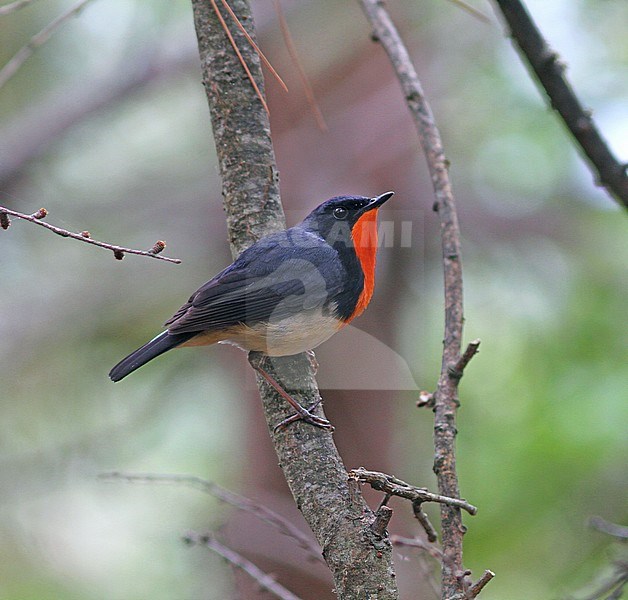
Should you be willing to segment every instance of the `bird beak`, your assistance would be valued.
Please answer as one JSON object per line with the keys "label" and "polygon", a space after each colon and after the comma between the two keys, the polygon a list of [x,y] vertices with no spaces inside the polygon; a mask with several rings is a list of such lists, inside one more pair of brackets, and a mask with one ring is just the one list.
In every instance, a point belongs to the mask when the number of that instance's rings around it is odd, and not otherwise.
{"label": "bird beak", "polygon": [[371,199],[370,203],[365,207],[367,211],[380,207],[395,194],[393,191],[389,191]]}

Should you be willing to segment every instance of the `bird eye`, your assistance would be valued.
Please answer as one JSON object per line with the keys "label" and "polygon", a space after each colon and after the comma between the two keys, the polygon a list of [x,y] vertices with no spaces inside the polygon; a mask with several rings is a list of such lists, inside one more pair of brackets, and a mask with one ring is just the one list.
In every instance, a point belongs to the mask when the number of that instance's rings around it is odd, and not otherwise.
{"label": "bird eye", "polygon": [[337,207],[333,210],[333,214],[335,218],[339,220],[343,220],[347,218],[348,212],[347,208],[341,207]]}

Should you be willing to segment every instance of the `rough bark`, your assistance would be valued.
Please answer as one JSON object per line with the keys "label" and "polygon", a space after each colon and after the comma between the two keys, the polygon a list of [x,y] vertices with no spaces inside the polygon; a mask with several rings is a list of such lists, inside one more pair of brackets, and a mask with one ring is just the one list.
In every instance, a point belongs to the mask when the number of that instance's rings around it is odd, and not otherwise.
{"label": "rough bark", "polygon": [[[392,561],[392,551],[387,536],[375,536],[370,527],[375,517],[364,501],[355,482],[350,481],[330,433],[300,421],[274,434],[274,427],[290,414],[289,407],[264,381],[257,378],[265,414],[279,461],[297,505],[320,543],[326,561],[333,575],[338,596],[343,599],[392,599],[398,597]],[[203,75],[223,184],[223,194],[231,247],[234,256],[264,235],[284,227],[284,217],[279,197],[278,178],[270,135],[268,118],[223,30],[210,0],[192,0]],[[311,362],[306,355],[265,361],[264,368],[305,406],[313,404],[319,397]],[[258,57],[228,15],[223,12],[233,36],[262,93],[263,81]],[[251,36],[255,35],[249,4],[244,0],[230,0],[230,5]],[[316,414],[323,415],[320,405]]]}

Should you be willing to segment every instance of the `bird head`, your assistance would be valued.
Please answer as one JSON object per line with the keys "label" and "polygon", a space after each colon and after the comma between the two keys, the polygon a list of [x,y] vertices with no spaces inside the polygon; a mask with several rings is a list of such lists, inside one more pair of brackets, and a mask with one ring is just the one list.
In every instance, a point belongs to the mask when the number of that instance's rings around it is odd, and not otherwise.
{"label": "bird head", "polygon": [[356,237],[366,225],[375,223],[378,210],[383,204],[393,196],[394,192],[390,191],[373,198],[361,196],[339,196],[331,198],[314,209],[300,224],[302,228],[317,234],[333,246],[340,244],[347,246],[355,244]]}

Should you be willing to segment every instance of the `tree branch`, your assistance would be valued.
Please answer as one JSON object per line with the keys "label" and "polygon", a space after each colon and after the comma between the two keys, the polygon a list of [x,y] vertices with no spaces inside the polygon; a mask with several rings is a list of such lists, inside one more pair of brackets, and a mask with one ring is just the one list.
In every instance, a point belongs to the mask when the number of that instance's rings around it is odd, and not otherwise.
{"label": "tree branch", "polygon": [[149,484],[155,483],[160,484],[185,485],[200,490],[237,509],[253,515],[288,537],[292,538],[303,549],[309,554],[309,558],[322,562],[320,546],[309,536],[305,534],[296,526],[276,512],[261,504],[223,488],[215,483],[193,475],[142,473],[110,472],[100,474],[99,478],[108,481],[121,480],[134,483]]}
{"label": "tree branch", "polygon": [[45,228],[62,237],[70,238],[100,247],[112,251],[116,260],[122,260],[125,254],[132,254],[154,258],[168,262],[180,264],[182,260],[159,255],[166,247],[165,242],[158,240],[150,250],[138,250],[115,245],[95,240],[90,237],[90,233],[87,230],[80,233],[74,233],[41,220],[47,216],[48,212],[45,208],[41,208],[36,212],[30,215],[23,214],[0,206],[0,227],[6,230],[10,225],[10,221],[8,215],[27,221]]}
{"label": "tree branch", "polygon": [[473,584],[470,579],[471,571],[458,571],[456,565],[445,555],[441,549],[434,545],[428,544],[423,540],[419,538],[406,538],[396,535],[392,535],[391,541],[395,547],[413,547],[423,550],[432,557],[436,559],[441,565],[446,562],[450,563],[451,568],[455,570],[457,578],[461,585],[462,591],[457,593],[452,596],[447,596],[447,600],[472,600],[478,596],[483,589],[496,575],[491,571],[487,569],[477,582]]}
{"label": "tree branch", "polygon": [[[361,599],[369,597],[385,600],[398,598],[392,563],[392,550],[387,538],[381,539],[369,528],[375,517],[364,501],[355,482],[350,482],[330,433],[300,422],[274,433],[274,427],[289,415],[287,403],[258,376],[258,383],[266,419],[280,464],[295,500],[323,550],[323,555],[334,577],[336,592],[341,599]],[[231,247],[234,257],[262,236],[286,227],[279,197],[278,177],[270,135],[268,117],[245,74],[208,0],[192,0],[202,68],[203,82],[206,89],[223,186],[223,202],[226,213]],[[299,394],[302,406],[309,406],[320,398],[309,358],[305,355],[266,360],[264,368],[287,389]],[[240,31],[234,26],[231,33],[261,92],[264,90],[259,58]],[[246,0],[231,0],[230,6],[253,40],[255,35],[249,4]],[[318,415],[323,415],[320,405],[316,410]]]}
{"label": "tree branch", "polygon": [[[463,295],[459,229],[455,203],[448,175],[448,162],[445,156],[441,138],[430,107],[407,51],[381,0],[360,0],[374,33],[374,39],[380,42],[388,55],[402,88],[426,157],[436,198],[433,209],[438,212],[440,221],[445,293],[445,334],[440,377],[433,398],[435,416],[434,431],[435,458],[434,466],[440,494],[452,498],[460,498],[455,457],[456,418],[459,377],[452,376],[451,369],[459,364],[463,325]],[[449,598],[464,590],[456,572],[463,572],[462,553],[463,524],[459,507],[441,504],[441,532],[443,551],[448,560],[442,562],[442,598]]]}
{"label": "tree branch", "polygon": [[430,492],[425,488],[414,487],[403,481],[393,476],[384,473],[373,471],[369,471],[362,467],[349,471],[350,476],[354,477],[360,481],[368,483],[375,490],[382,491],[391,496],[397,496],[415,502],[433,502],[456,507],[463,509],[473,516],[477,513],[477,508],[463,499],[447,497]]}
{"label": "tree branch", "polygon": [[628,208],[628,182],[627,165],[619,162],[612,153],[593,120],[590,111],[583,108],[573,89],[565,76],[565,66],[559,59],[558,54],[551,49],[522,3],[518,0],[495,0],[523,57],[528,63],[548,97],[551,105],[558,113],[592,167],[600,184],[621,204]]}
{"label": "tree branch", "polygon": [[48,41],[58,28],[71,18],[80,12],[90,0],[81,0],[68,10],[60,15],[30,39],[30,41],[19,50],[0,71],[0,88],[2,88],[10,78],[14,76],[24,63],[35,51],[38,48]]}
{"label": "tree branch", "polygon": [[253,563],[238,553],[219,542],[211,534],[200,534],[190,531],[184,535],[183,539],[186,544],[203,546],[218,554],[235,567],[241,570],[258,583],[262,591],[266,591],[270,593],[281,600],[300,600],[299,598],[280,584],[269,574],[264,572]]}
{"label": "tree branch", "polygon": [[31,4],[37,0],[16,0],[16,1],[6,5],[0,6],[0,17],[4,16],[17,11]]}
{"label": "tree branch", "polygon": [[628,540],[628,527],[619,525],[615,523],[610,522],[599,516],[592,516],[589,520],[589,525],[596,530],[614,537],[620,540]]}

